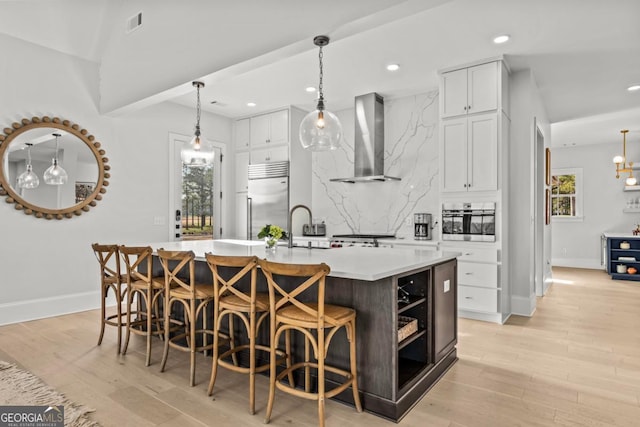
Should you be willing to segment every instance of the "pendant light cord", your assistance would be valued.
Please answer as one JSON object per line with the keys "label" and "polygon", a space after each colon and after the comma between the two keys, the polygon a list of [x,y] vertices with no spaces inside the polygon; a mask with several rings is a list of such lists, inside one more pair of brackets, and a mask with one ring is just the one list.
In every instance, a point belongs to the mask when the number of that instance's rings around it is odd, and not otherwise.
{"label": "pendant light cord", "polygon": [[323,48],[321,45],[319,48],[319,56],[318,54],[319,60],[319,103],[322,103],[324,99],[323,98]]}
{"label": "pendant light cord", "polygon": [[200,135],[200,121],[201,111],[200,90],[200,85],[197,85],[197,104],[196,108],[197,114],[197,120],[196,125],[195,134],[198,138]]}
{"label": "pendant light cord", "polygon": [[58,163],[58,157],[59,145],[59,141],[58,139],[59,135],[55,134],[56,144],[56,148],[54,157],[56,166]]}

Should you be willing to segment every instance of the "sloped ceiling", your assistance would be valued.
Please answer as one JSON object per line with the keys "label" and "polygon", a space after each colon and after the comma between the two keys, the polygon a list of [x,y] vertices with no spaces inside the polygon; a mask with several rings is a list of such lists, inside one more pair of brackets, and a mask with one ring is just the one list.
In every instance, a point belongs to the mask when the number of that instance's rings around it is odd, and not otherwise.
{"label": "sloped ceiling", "polygon": [[[554,130],[554,143],[599,143],[619,140],[620,122],[632,131],[628,137],[640,139],[640,115],[640,92],[627,92],[627,86],[640,83],[640,1],[634,0],[355,0],[325,0],[321,2],[297,0],[245,0],[233,2],[221,0],[146,1],[136,0],[38,0],[0,1],[0,32],[101,64],[101,112],[116,115],[151,104],[170,100],[192,108],[196,97],[190,81],[204,80],[203,108],[228,117],[239,117],[291,104],[312,110],[315,96],[304,91],[307,86],[317,86],[318,74],[317,48],[311,43],[314,35],[327,34],[333,40],[325,49],[325,94],[329,109],[351,108],[355,95],[376,91],[389,98],[437,88],[437,70],[504,54],[512,70],[532,69]],[[126,19],[142,11],[144,26],[128,35],[125,30]],[[505,32],[513,38],[505,45],[493,45],[492,37]],[[388,73],[383,67],[392,61],[402,66],[396,73]],[[250,100],[258,105],[252,108],[246,105]]]}

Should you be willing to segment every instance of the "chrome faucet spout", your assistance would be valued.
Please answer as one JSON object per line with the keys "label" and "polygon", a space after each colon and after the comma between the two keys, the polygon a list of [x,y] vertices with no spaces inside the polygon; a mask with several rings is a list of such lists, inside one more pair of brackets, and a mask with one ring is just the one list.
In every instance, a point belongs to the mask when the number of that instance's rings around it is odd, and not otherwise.
{"label": "chrome faucet spout", "polygon": [[310,208],[305,205],[300,204],[293,207],[292,207],[289,214],[288,227],[288,248],[292,248],[293,247],[292,220],[294,211],[300,208],[307,210],[309,217],[309,224],[311,227],[312,223],[312,213],[310,209]]}

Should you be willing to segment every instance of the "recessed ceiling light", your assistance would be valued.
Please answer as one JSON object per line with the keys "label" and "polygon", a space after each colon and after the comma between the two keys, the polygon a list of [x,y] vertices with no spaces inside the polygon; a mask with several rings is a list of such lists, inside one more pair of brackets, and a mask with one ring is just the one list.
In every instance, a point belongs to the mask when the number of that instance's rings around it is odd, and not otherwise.
{"label": "recessed ceiling light", "polygon": [[501,44],[507,42],[510,38],[510,36],[508,35],[499,35],[493,39],[493,42],[496,44]]}
{"label": "recessed ceiling light", "polygon": [[628,91],[636,91],[640,90],[640,85],[633,85],[627,88]]}
{"label": "recessed ceiling light", "polygon": [[316,88],[311,86],[310,86],[305,89],[307,93],[308,92],[316,92]]}
{"label": "recessed ceiling light", "polygon": [[249,102],[248,101],[247,106],[251,107],[255,107],[257,104],[254,102]]}
{"label": "recessed ceiling light", "polygon": [[389,71],[395,71],[399,70],[400,67],[399,64],[390,64],[385,68]]}

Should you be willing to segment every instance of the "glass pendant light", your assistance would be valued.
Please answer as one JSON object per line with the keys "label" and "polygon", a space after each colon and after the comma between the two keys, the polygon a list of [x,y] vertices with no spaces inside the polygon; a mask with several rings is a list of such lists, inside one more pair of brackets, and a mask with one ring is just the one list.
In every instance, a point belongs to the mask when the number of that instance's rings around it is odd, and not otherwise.
{"label": "glass pendant light", "polygon": [[184,142],[181,151],[181,158],[183,163],[189,166],[196,167],[200,167],[210,165],[213,163],[214,153],[214,145],[201,136],[200,125],[201,108],[200,95],[200,89],[205,86],[204,83],[197,81],[192,82],[193,86],[197,88],[197,115],[194,136],[190,141]]}
{"label": "glass pendant light", "polygon": [[27,146],[28,162],[26,166],[26,171],[21,174],[18,178],[18,187],[26,189],[36,189],[39,185],[39,179],[37,175],[33,172],[32,167],[30,152],[32,143],[26,143]]}
{"label": "glass pendant light", "polygon": [[52,160],[52,164],[44,173],[43,177],[46,184],[51,185],[62,185],[66,183],[68,179],[68,176],[65,170],[60,166],[58,161],[59,143],[58,138],[62,135],[57,133],[53,134],[56,140],[56,147],[54,157]]}
{"label": "glass pendant light", "polygon": [[299,137],[303,148],[313,151],[321,151],[334,150],[339,148],[342,137],[342,127],[340,122],[336,116],[325,109],[323,93],[323,47],[329,44],[329,36],[320,35],[314,38],[314,44],[319,47],[319,69],[320,69],[318,90],[319,96],[316,109],[305,116],[301,123],[299,130]]}

